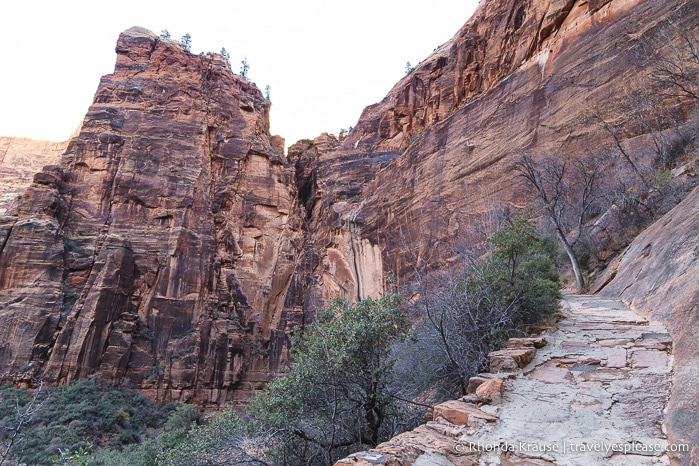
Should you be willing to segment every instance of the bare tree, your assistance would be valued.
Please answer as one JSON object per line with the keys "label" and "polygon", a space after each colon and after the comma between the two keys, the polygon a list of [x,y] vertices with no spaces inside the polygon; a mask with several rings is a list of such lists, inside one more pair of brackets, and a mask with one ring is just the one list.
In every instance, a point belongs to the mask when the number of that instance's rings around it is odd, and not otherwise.
{"label": "bare tree", "polygon": [[567,156],[543,158],[537,162],[531,155],[520,156],[513,169],[534,189],[535,195],[541,205],[541,211],[551,223],[555,234],[568,257],[574,272],[577,287],[581,290],[585,290],[585,282],[574,247],[582,237],[586,222],[589,218],[597,201],[601,176],[606,165],[605,160],[601,157],[591,156],[584,159],[574,160]]}
{"label": "bare tree", "polygon": [[593,109],[591,113],[600,123],[601,128],[612,137],[617,154],[610,152],[605,156],[613,170],[605,172],[605,180],[610,181],[615,178],[617,185],[608,193],[610,204],[616,206],[615,215],[620,219],[625,216],[636,228],[656,219],[681,201],[681,185],[672,182],[669,170],[673,168],[679,157],[689,149],[696,139],[690,128],[683,128],[676,113],[676,107],[668,103],[668,98],[677,101],[677,96],[673,97],[665,93],[653,93],[648,91],[655,76],[641,77],[635,91],[628,94],[627,100],[629,107],[625,112],[627,117],[626,128],[632,127],[639,135],[643,135],[649,143],[648,148],[631,154],[631,145],[623,143],[624,127],[615,127],[608,118],[603,117],[599,109]]}
{"label": "bare tree", "polygon": [[499,300],[495,289],[497,284],[479,280],[452,280],[440,289],[424,298],[425,317],[430,325],[423,337],[430,340],[443,352],[445,367],[437,368],[447,379],[457,378],[461,393],[465,394],[466,388],[471,377],[484,369],[487,354],[492,351],[496,331],[500,329],[506,331],[513,327],[514,323],[517,299],[506,302]]}
{"label": "bare tree", "polygon": [[666,26],[655,40],[644,44],[644,52],[655,64],[655,77],[661,82],[666,84],[665,88],[672,95],[687,97],[695,100],[699,99],[699,41],[695,34],[669,20]]}
{"label": "bare tree", "polygon": [[5,438],[2,451],[0,451],[0,465],[4,464],[11,454],[11,450],[23,440],[23,430],[31,422],[38,411],[40,411],[49,398],[46,393],[43,381],[40,381],[30,399],[26,404],[20,405],[19,399],[14,400],[15,404],[15,415],[9,426],[2,428],[6,431],[4,436]]}
{"label": "bare tree", "polygon": [[[415,396],[426,390],[440,389],[450,395],[457,391],[464,395],[470,377],[485,369],[487,353],[500,347],[508,336],[545,317],[552,315],[558,307],[560,283],[551,256],[555,248],[551,240],[547,240],[538,234],[534,220],[526,215],[516,215],[490,236],[491,250],[486,258],[477,252],[461,254],[465,267],[459,272],[433,274],[424,282],[420,299],[416,301],[416,311],[424,317],[416,327],[416,337],[419,354],[400,368],[404,380],[412,380],[407,385],[408,396]],[[415,351],[408,347],[409,354]]]}

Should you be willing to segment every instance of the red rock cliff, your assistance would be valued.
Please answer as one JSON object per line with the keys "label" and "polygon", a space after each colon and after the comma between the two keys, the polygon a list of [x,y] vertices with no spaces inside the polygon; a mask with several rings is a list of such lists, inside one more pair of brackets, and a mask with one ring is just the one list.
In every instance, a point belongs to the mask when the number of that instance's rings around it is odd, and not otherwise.
{"label": "red rock cliff", "polygon": [[[285,332],[332,295],[358,299],[384,290],[387,272],[395,274],[400,285],[408,283],[416,267],[439,268],[455,262],[458,241],[468,241],[483,212],[494,203],[520,207],[530,201],[509,168],[515,157],[525,151],[537,156],[567,153],[575,157],[612,148],[616,142],[600,128],[599,114],[612,125],[622,144],[640,160],[652,137],[632,116],[634,91],[658,92],[657,84],[639,77],[650,76],[652,64],[639,58],[638,49],[651,38],[673,33],[668,23],[697,28],[697,6],[689,0],[494,0],[482,2],[473,18],[453,38],[397,83],[384,100],[367,108],[354,129],[341,142],[329,134],[295,144],[286,159],[268,132],[268,103],[255,87],[231,74],[217,55],[191,56],[174,43],[134,27],[119,38],[115,74],[104,77],[83,126],[59,164],[37,174],[22,203],[13,210],[0,259],[0,316],[9,324],[0,329],[0,373],[6,380],[27,381],[36,373],[58,383],[94,373],[150,392],[155,398],[217,403],[242,399],[276,371],[285,361]],[[691,119],[691,108],[679,101],[666,102],[680,125]]]}
{"label": "red rock cliff", "polygon": [[60,163],[37,174],[22,203],[12,211],[10,231],[0,255],[0,312],[5,323],[0,330],[0,372],[5,379],[26,380],[39,373],[50,382],[61,383],[96,373],[103,379],[139,388],[158,399],[218,403],[239,399],[268,379],[284,360],[285,330],[302,315],[284,300],[295,268],[302,223],[296,215],[296,194],[292,170],[268,130],[270,104],[254,85],[232,74],[218,55],[191,56],[174,42],[135,27],[119,36],[115,72],[103,78],[78,136],[72,140]]}
{"label": "red rock cliff", "polygon": [[[316,153],[317,219],[315,246],[319,258],[317,296],[340,294],[358,298],[383,288],[387,272],[396,276],[399,284],[408,285],[416,268],[424,270],[447,267],[459,260],[459,243],[476,236],[484,221],[482,214],[497,204],[521,208],[532,200],[510,167],[520,154],[527,153],[537,157],[565,154],[574,158],[616,152],[616,141],[600,122],[603,118],[626,152],[640,165],[653,156],[652,140],[660,132],[667,136],[697,127],[696,100],[664,99],[655,110],[673,117],[653,129],[638,122],[636,96],[672,94],[654,75],[657,65],[646,53],[651,45],[670,55],[673,47],[686,42],[680,34],[699,35],[699,10],[695,2],[683,0],[537,1],[482,2],[473,18],[448,42],[395,85],[383,101],[366,108],[356,126],[343,141],[328,145],[325,139],[292,147],[304,154]],[[608,296],[619,296],[666,324],[677,343],[678,376],[669,405],[668,426],[670,441],[697,443],[696,414],[696,338],[686,323],[696,321],[696,277],[695,242],[688,239],[694,213],[688,209],[697,191],[635,243],[619,263],[619,276],[604,289]],[[687,185],[696,185],[697,177],[689,175]],[[673,218],[674,227],[659,234]],[[688,453],[681,464],[690,464]]]}
{"label": "red rock cliff", "polygon": [[[644,53],[648,45],[679,43],[678,30],[696,31],[699,12],[692,1],[622,0],[603,1],[513,0],[482,2],[473,16],[451,41],[442,46],[396,84],[383,101],[366,108],[356,126],[342,142],[290,149],[317,153],[316,182],[319,193],[316,244],[321,261],[318,271],[326,296],[341,292],[359,298],[383,288],[386,271],[397,275],[399,283],[407,283],[416,267],[442,267],[457,261],[458,242],[467,241],[483,222],[482,213],[496,204],[522,208],[532,200],[510,168],[519,155],[527,152],[535,157],[564,154],[577,158],[616,151],[614,140],[600,122],[604,118],[626,151],[639,162],[651,156],[652,130],[637,121],[635,95],[662,95],[664,84],[652,79],[655,64]],[[694,123],[691,102],[668,99],[661,104],[674,118],[657,131]]]}

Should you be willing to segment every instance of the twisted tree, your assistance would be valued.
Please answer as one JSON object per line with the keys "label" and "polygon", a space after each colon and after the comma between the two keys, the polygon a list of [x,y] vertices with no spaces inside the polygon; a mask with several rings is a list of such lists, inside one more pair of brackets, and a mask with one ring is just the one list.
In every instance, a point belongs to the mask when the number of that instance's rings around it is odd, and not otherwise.
{"label": "twisted tree", "polygon": [[585,289],[585,282],[574,247],[583,236],[587,221],[591,218],[598,199],[601,177],[607,164],[604,158],[596,156],[573,160],[568,156],[546,157],[536,161],[531,155],[522,155],[512,167],[529,184],[540,206],[540,211],[550,223],[554,233],[568,257],[575,276],[576,285],[580,291]]}

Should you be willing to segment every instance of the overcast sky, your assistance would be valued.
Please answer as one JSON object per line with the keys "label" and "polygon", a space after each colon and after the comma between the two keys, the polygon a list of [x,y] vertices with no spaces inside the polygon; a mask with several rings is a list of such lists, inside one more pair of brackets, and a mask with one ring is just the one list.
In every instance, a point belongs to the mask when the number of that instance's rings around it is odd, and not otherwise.
{"label": "overcast sky", "polygon": [[101,76],[113,72],[117,34],[136,24],[158,33],[167,28],[175,40],[189,32],[192,37],[192,52],[220,51],[223,46],[230,53],[234,71],[238,71],[243,56],[250,62],[249,76],[262,91],[268,84],[271,88],[271,131],[286,138],[287,146],[302,138],[312,138],[325,131],[335,133],[356,123],[363,108],[382,99],[403,74],[407,60],[416,64],[455,34],[475,10],[478,0],[432,0],[428,2],[397,0],[357,0],[344,2],[313,0],[180,1],[122,0],[111,2],[87,0],[5,0],[0,7],[0,42],[3,48],[0,60],[0,134],[63,141],[78,126],[91,102]]}

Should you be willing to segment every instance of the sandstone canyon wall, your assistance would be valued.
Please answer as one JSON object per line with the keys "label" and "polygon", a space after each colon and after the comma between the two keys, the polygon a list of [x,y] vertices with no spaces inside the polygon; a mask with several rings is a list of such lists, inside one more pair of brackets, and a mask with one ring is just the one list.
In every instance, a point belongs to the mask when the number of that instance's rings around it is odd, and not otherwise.
{"label": "sandstone canyon wall", "polygon": [[699,389],[699,342],[696,336],[699,323],[699,221],[699,188],[697,188],[678,205],[636,238],[623,254],[617,258],[595,284],[601,295],[621,298],[634,308],[651,318],[665,323],[673,339],[675,360],[672,393],[667,409],[667,423],[670,441],[677,444],[686,443],[694,444],[694,448],[681,456],[682,464],[697,464],[699,460],[699,448],[696,443],[699,438]]}
{"label": "sandstone canyon wall", "polygon": [[[458,33],[397,83],[384,100],[366,108],[355,128],[341,141],[329,134],[296,143],[285,156],[269,129],[269,105],[255,86],[232,74],[217,55],[192,56],[173,42],[135,27],[119,36],[115,74],[104,76],[78,136],[73,139],[59,162],[37,174],[22,201],[3,217],[0,245],[0,317],[8,324],[0,328],[0,377],[26,384],[37,374],[56,384],[92,374],[145,391],[156,399],[215,404],[241,400],[280,369],[286,360],[286,333],[332,296],[359,299],[386,290],[389,275],[395,276],[398,286],[409,285],[415,271],[447,267],[458,261],[458,244],[478,235],[484,213],[495,204],[523,208],[531,199],[510,169],[513,160],[524,151],[535,156],[569,154],[574,158],[615,149],[614,133],[626,151],[640,160],[649,157],[653,134],[634,118],[634,93],[662,93],[661,84],[651,79],[654,64],[641,58],[643,46],[661,38],[673,41],[674,25],[696,31],[699,15],[695,2],[684,0],[495,0],[481,2],[474,16]],[[674,117],[657,131],[668,131],[693,123],[691,102],[668,97],[662,108]],[[601,130],[601,119],[614,129],[612,134]]]}
{"label": "sandstone canyon wall", "polygon": [[[696,134],[696,100],[665,98],[653,111],[670,117],[652,129],[638,118],[639,99],[675,93],[657,77],[658,63],[647,55],[650,47],[667,57],[688,38],[699,38],[699,9],[696,2],[639,0],[598,2],[572,1],[482,2],[472,19],[449,41],[398,83],[382,102],[366,108],[359,122],[337,149],[320,153],[318,167],[336,175],[318,183],[334,196],[322,210],[326,224],[352,235],[349,245],[364,242],[381,247],[382,267],[374,276],[392,272],[406,286],[416,270],[440,269],[459,261],[459,243],[479,234],[489,209],[500,204],[516,209],[529,205],[531,196],[511,169],[513,163],[521,153],[538,157],[564,155],[579,159],[588,155],[618,155],[617,142],[639,167],[656,156],[652,141],[659,136],[682,139],[681,133]],[[669,405],[668,429],[671,442],[696,444],[696,345],[691,323],[696,317],[696,252],[687,236],[693,228],[695,193],[665,219],[683,217],[675,222],[659,221],[646,238],[657,258],[642,268],[644,244],[638,243],[634,254],[624,255],[625,272],[604,290],[609,296],[619,296],[666,325],[676,340],[677,379]],[[696,159],[690,169],[681,171],[686,189],[697,185]],[[329,251],[323,256],[329,271],[338,262]],[[360,162],[376,171],[366,184]],[[680,461],[690,465],[689,455]]]}
{"label": "sandstone canyon wall", "polygon": [[[588,1],[511,1],[481,3],[474,15],[451,41],[443,45],[396,84],[383,101],[366,108],[356,126],[342,142],[329,143],[327,137],[293,146],[289,152],[315,153],[317,194],[315,245],[323,264],[317,276],[322,277],[318,289],[359,298],[383,288],[386,274],[397,276],[399,286],[409,284],[416,270],[432,270],[458,262],[460,244],[480,235],[487,210],[500,206],[518,209],[527,206],[532,198],[511,168],[517,157],[526,153],[536,157],[566,155],[576,158],[617,153],[615,137],[638,166],[653,158],[652,139],[662,132],[668,139],[679,138],[677,128],[697,125],[691,101],[667,98],[653,110],[670,116],[653,129],[639,122],[636,99],[667,93],[666,84],[653,78],[656,65],[647,55],[648,46],[662,48],[682,41],[677,30],[697,32],[699,12],[694,2],[642,0]],[[372,259],[381,251],[381,261]]]}
{"label": "sandstone canyon wall", "polygon": [[95,374],[103,379],[139,388],[157,398],[221,404],[242,397],[268,379],[284,357],[285,327],[301,318],[292,303],[285,309],[285,297],[295,268],[303,216],[298,216],[293,175],[277,138],[269,136],[269,103],[255,86],[232,74],[219,55],[191,56],[176,43],[134,27],[119,36],[115,72],[103,78],[79,133],[70,143],[59,162],[36,174],[21,203],[5,218],[0,259],[0,310],[4,324],[0,330],[0,364],[3,377],[26,382],[38,374],[53,384]]}

